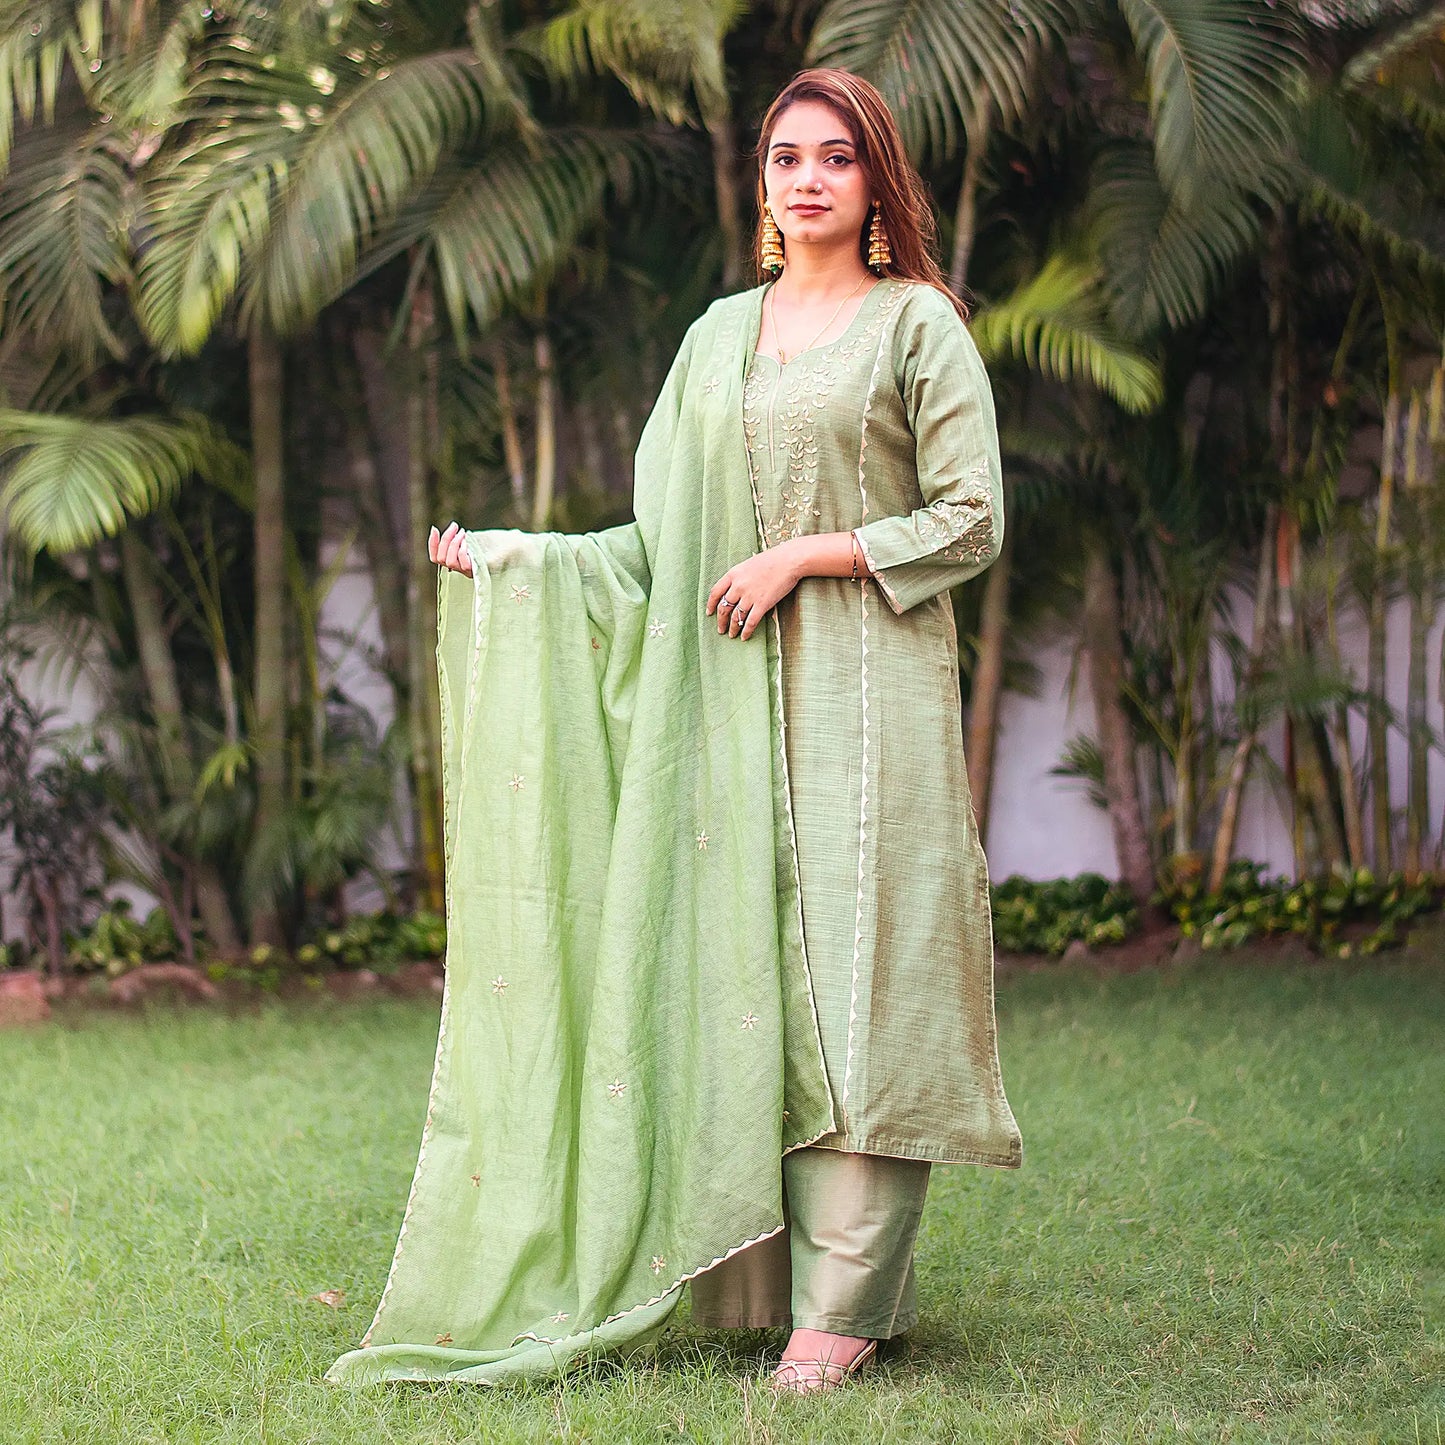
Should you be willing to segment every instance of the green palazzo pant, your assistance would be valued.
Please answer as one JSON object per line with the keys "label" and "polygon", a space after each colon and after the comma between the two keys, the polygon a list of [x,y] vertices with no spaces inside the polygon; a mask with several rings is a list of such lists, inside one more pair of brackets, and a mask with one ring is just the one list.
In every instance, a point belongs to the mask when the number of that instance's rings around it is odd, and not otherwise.
{"label": "green palazzo pant", "polygon": [[791,1151],[782,1160],[787,1228],[731,1257],[692,1282],[692,1319],[702,1328],[791,1326],[862,1338],[888,1339],[916,1324],[913,1249],[930,1173],[929,1162],[808,1147]]}

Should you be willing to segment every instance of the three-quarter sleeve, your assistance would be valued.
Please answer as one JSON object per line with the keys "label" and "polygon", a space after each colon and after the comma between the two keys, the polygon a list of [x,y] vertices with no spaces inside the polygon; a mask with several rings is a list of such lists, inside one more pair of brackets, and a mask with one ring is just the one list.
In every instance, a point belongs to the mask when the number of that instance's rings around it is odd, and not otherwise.
{"label": "three-quarter sleeve", "polygon": [[978,574],[997,559],[1004,528],[1001,466],[993,397],[985,368],[967,328],[946,298],[930,288],[912,315],[901,318],[894,364],[914,441],[921,506],[908,515],[887,516],[866,522],[855,531],[867,563],[892,610],[900,613]]}

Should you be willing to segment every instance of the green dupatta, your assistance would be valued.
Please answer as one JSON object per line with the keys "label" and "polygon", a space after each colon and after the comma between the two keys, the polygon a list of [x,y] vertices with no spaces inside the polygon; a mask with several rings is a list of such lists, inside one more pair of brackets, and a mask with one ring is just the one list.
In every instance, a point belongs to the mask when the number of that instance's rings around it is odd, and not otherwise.
{"label": "green dupatta", "polygon": [[804,952],[783,748],[776,628],[745,643],[720,637],[703,607],[713,581],[759,545],[741,422],[741,384],[759,320],[757,291],[719,301],[688,331],[636,453],[635,524],[591,535],[468,533],[475,580],[443,574],[438,655],[442,683],[448,891],[448,955],[437,1056],[418,1161],[388,1282],[362,1347],[339,1358],[325,1378],[350,1385],[403,1377],[488,1382],[559,1371],[587,1350],[635,1347],[667,1320],[688,1278],[782,1227],[780,1154],[829,1132],[834,1122]]}

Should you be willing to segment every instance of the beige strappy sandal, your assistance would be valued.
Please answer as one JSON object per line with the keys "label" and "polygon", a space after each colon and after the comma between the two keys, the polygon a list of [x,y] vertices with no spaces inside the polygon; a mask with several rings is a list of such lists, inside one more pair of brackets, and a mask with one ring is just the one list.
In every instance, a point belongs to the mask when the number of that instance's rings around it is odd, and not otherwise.
{"label": "beige strappy sandal", "polygon": [[771,1383],[773,1390],[798,1394],[815,1393],[839,1388],[877,1358],[878,1340],[869,1340],[849,1364],[845,1366],[829,1360],[784,1360],[779,1362],[773,1373]]}

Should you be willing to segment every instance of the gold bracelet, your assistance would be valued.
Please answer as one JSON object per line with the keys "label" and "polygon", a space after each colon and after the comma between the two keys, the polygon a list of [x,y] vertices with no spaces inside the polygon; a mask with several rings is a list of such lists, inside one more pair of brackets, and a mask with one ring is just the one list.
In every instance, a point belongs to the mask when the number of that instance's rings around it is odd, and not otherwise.
{"label": "gold bracelet", "polygon": [[856,533],[850,531],[851,554],[852,558],[850,580],[856,581],[860,580],[858,568],[858,546]]}

